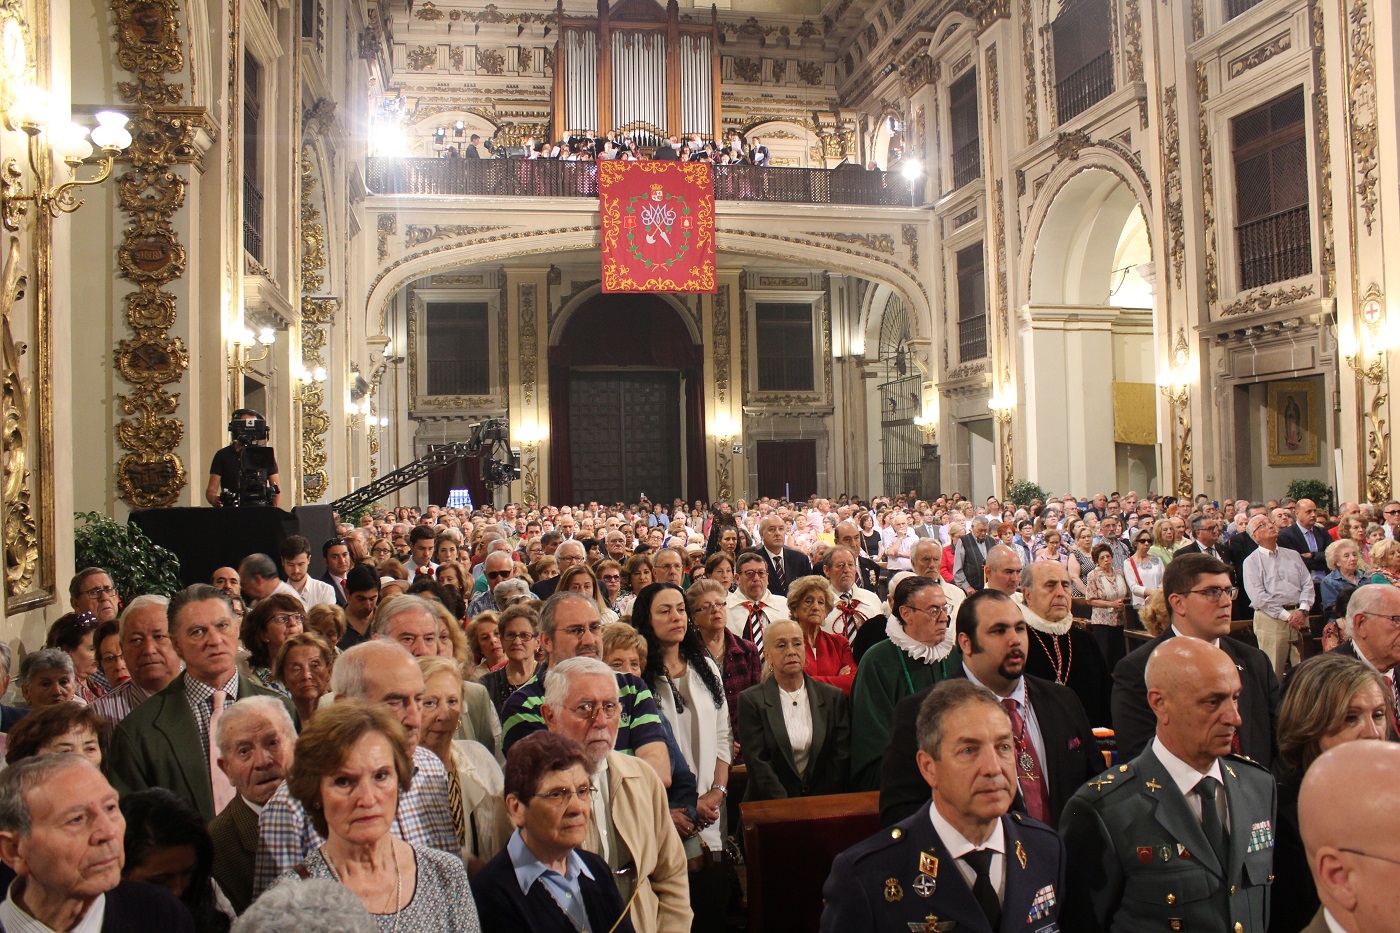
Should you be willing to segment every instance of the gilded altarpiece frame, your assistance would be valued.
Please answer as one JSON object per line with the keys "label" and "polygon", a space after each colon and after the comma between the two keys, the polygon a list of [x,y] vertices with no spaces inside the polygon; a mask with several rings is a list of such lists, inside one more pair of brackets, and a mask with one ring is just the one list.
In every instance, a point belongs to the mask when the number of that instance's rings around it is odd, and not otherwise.
{"label": "gilded altarpiece frame", "polygon": [[[27,222],[7,217],[0,280],[0,437],[0,510],[5,556],[5,614],[12,617],[56,602],[56,565],[53,414],[52,279],[53,218],[44,210],[30,211]],[[20,0],[0,0],[0,31],[7,43],[21,36],[26,60],[34,73],[21,75],[13,84],[0,85],[0,108],[9,108],[17,82],[27,80],[46,90],[50,65],[47,45],[34,37],[49,35],[47,0],[39,0],[30,8]],[[7,179],[21,180],[20,160],[2,151]],[[51,182],[47,159],[39,164],[39,176],[28,181],[36,189],[47,189]]]}

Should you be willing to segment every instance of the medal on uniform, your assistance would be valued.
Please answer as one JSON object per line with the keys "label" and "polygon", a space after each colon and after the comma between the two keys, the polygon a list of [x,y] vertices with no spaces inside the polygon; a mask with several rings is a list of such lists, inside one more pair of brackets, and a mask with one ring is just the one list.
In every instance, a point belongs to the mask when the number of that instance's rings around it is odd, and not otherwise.
{"label": "medal on uniform", "polygon": [[896,878],[890,878],[885,881],[884,896],[885,900],[890,903],[894,903],[903,899],[903,892],[901,886]]}
{"label": "medal on uniform", "polygon": [[1149,846],[1139,846],[1136,850],[1138,859],[1141,864],[1149,864],[1152,860],[1152,848]]}
{"label": "medal on uniform", "polygon": [[1018,839],[1015,843],[1015,854],[1022,870],[1025,870],[1027,865],[1027,856],[1022,844]]}
{"label": "medal on uniform", "polygon": [[920,854],[919,865],[919,872],[932,878],[936,878],[939,865],[939,859],[930,851],[925,851]]}
{"label": "medal on uniform", "polygon": [[1167,846],[1161,846],[1158,851],[1158,855],[1163,862],[1167,862],[1170,861],[1171,855],[1171,849]]}
{"label": "medal on uniform", "polygon": [[1019,758],[1019,765],[1022,771],[1030,775],[1034,769],[1034,762],[1032,757],[1027,749],[1023,748],[1020,753]]}
{"label": "medal on uniform", "polygon": [[937,883],[935,879],[925,874],[920,874],[911,885],[914,891],[922,898],[929,898],[934,894],[937,888]]}
{"label": "medal on uniform", "polygon": [[1191,859],[1192,857],[1191,853],[1182,844],[1178,843],[1177,848],[1179,856],[1184,859]]}

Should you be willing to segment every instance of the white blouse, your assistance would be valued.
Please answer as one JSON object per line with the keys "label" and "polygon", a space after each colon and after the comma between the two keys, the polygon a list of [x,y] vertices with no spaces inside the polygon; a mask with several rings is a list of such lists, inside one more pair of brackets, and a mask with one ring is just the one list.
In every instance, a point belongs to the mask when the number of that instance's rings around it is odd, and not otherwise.
{"label": "white blouse", "polygon": [[804,679],[803,685],[794,692],[788,692],[780,686],[779,691],[784,722],[799,777],[806,774],[808,763],[808,757],[813,737],[813,722]]}

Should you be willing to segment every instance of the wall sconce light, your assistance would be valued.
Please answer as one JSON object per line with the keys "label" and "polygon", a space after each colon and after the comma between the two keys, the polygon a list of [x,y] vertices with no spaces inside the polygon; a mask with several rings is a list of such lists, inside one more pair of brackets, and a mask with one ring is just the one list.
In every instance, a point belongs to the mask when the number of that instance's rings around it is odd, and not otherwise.
{"label": "wall sconce light", "polygon": [[[21,218],[27,214],[30,203],[54,217],[77,210],[83,203],[75,194],[78,188],[101,183],[110,176],[116,155],[130,146],[133,137],[126,128],[128,117],[110,110],[96,113],[97,126],[90,130],[75,123],[49,124],[49,102],[43,91],[31,85],[23,85],[16,91],[15,100],[5,114],[5,124],[10,129],[23,131],[28,137],[28,162],[38,187],[28,194],[24,190],[22,172],[16,159],[8,159],[0,170],[0,219],[7,230],[18,231]],[[69,167],[69,180],[54,187],[48,187],[48,154],[43,143]],[[94,144],[101,152],[96,175],[85,179],[77,177],[78,168],[93,155]]]}
{"label": "wall sconce light", "polygon": [[1003,425],[1009,423],[1013,415],[1016,403],[1015,386],[1007,379],[1000,387],[993,392],[988,402],[988,407],[997,423]]}
{"label": "wall sconce light", "polygon": [[318,366],[313,369],[309,369],[303,365],[296,375],[296,380],[301,384],[296,396],[298,401],[305,402],[309,400],[312,394],[312,390],[327,381],[328,373],[324,366]]}
{"label": "wall sconce light", "polygon": [[[255,336],[251,330],[246,329],[232,342],[228,366],[231,377],[236,377],[253,372],[253,365],[267,359],[276,340],[276,334],[272,327],[265,327]],[[250,348],[260,345],[262,349],[259,355],[254,356],[249,353]]]}
{"label": "wall sconce light", "polygon": [[1184,328],[1179,330],[1177,340],[1171,355],[1169,375],[1160,381],[1159,390],[1173,408],[1186,408],[1190,401],[1190,355]]}
{"label": "wall sconce light", "polygon": [[711,434],[720,448],[727,447],[738,433],[738,428],[731,416],[725,412],[716,416],[711,427]]}
{"label": "wall sconce light", "polygon": [[1360,377],[1374,386],[1379,386],[1385,377],[1387,367],[1386,360],[1387,353],[1394,341],[1392,337],[1394,329],[1385,329],[1383,307],[1378,287],[1371,285],[1361,308],[1362,338],[1359,342],[1345,333],[1340,336],[1340,348],[1344,362]]}

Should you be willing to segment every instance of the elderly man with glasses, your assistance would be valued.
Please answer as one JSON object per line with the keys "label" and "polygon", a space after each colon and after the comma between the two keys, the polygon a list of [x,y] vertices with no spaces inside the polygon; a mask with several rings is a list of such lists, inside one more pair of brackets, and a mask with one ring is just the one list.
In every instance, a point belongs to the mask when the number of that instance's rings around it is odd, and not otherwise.
{"label": "elderly man with glasses", "polygon": [[99,567],[88,567],[75,574],[70,583],[70,604],[75,612],[92,614],[100,624],[117,619],[120,603],[120,596],[108,572]]}

